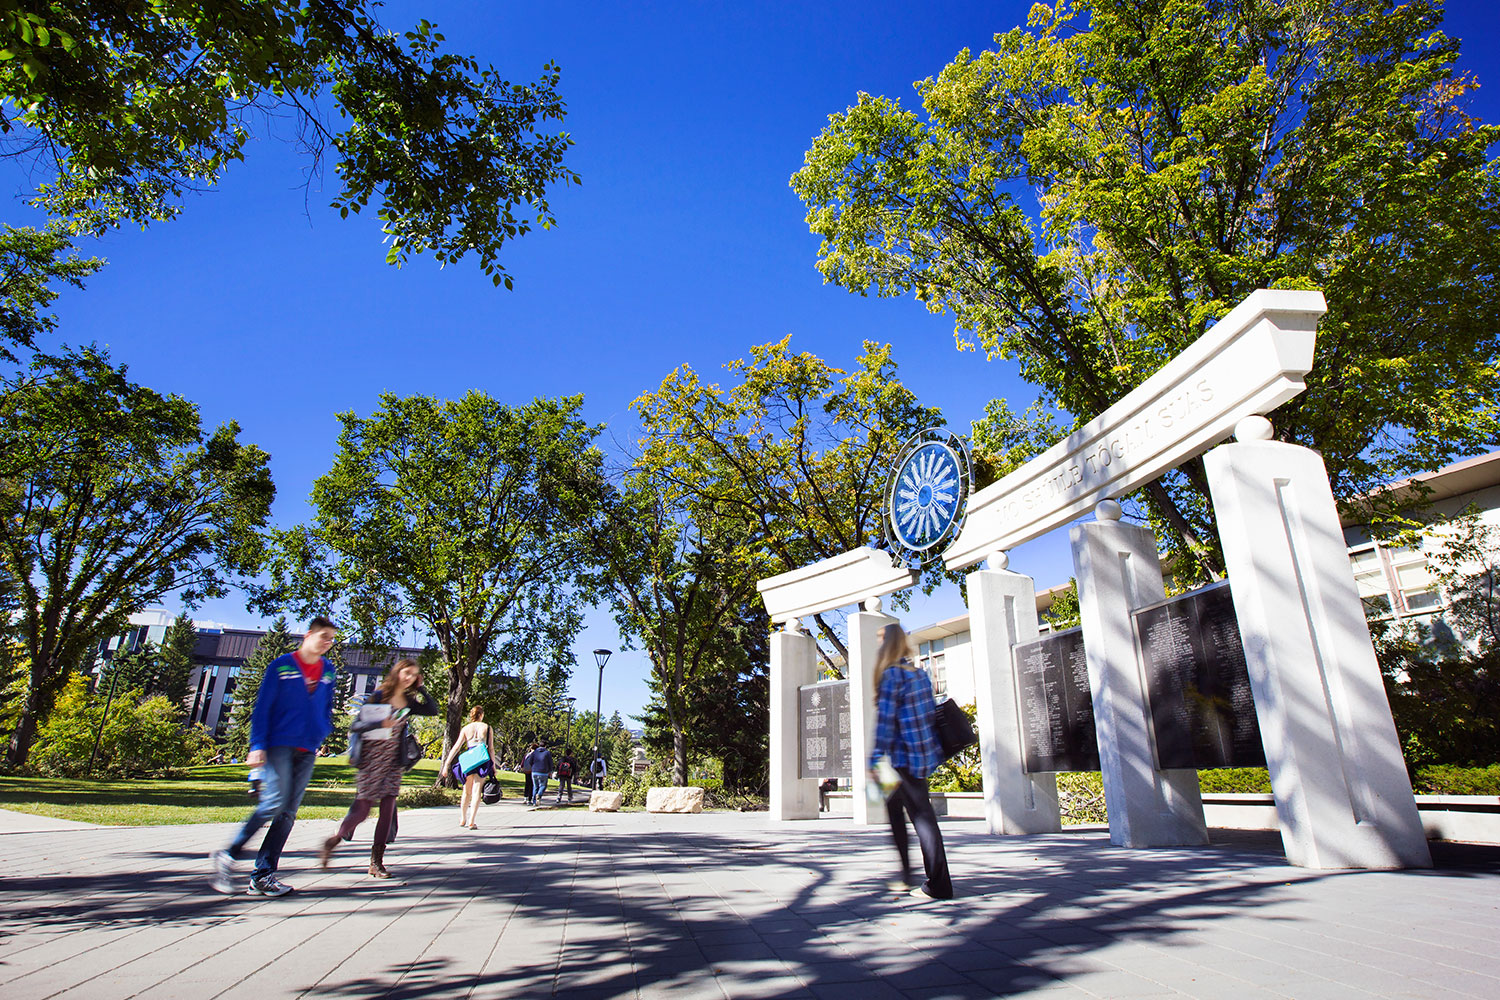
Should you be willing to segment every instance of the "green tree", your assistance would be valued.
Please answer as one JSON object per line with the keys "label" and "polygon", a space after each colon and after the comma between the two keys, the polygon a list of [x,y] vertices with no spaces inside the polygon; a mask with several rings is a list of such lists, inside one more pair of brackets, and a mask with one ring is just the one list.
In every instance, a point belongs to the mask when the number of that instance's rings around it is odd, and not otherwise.
{"label": "green tree", "polygon": [[128,649],[117,649],[107,662],[100,685],[101,690],[113,690],[118,694],[132,690],[150,694],[156,689],[160,673],[159,650],[153,643],[147,642]]}
{"label": "green tree", "polygon": [[91,757],[95,762],[95,773],[121,777],[168,775],[187,767],[207,763],[214,751],[212,739],[200,726],[183,727],[181,707],[160,696],[144,697],[139,688],[117,693],[105,709],[105,700],[90,696],[84,678],[75,674],[67,682],[45,724],[40,729],[29,765],[40,774],[77,778],[86,774]]}
{"label": "green tree", "polygon": [[261,566],[262,538],[274,493],[265,452],[240,440],[233,422],[205,435],[194,404],[131,383],[104,353],[91,349],[35,361],[29,386],[0,398],[0,571],[20,589],[18,628],[28,665],[28,688],[5,758],[12,768],[21,764],[67,673],[90,665],[101,640],[124,631],[127,616],[174,593],[189,608],[203,597],[223,595],[232,581],[245,580]]}
{"label": "green tree", "polygon": [[700,691],[719,666],[718,649],[745,635],[746,620],[740,612],[752,598],[766,558],[753,543],[760,528],[739,505],[714,506],[706,497],[723,493],[708,487],[701,470],[676,467],[631,470],[619,489],[610,491],[586,530],[596,569],[591,581],[593,592],[609,603],[622,635],[645,651],[651,665],[650,688],[661,704],[672,745],[672,780],[675,785],[685,785]]}
{"label": "green tree", "polygon": [[345,412],[334,467],[313,485],[314,521],[282,534],[262,605],[289,600],[307,610],[341,606],[364,644],[391,644],[411,620],[432,632],[447,668],[445,752],[465,722],[478,670],[530,662],[566,666],[582,617],[570,584],[580,551],[573,529],[596,501],[593,491],[599,457],[592,443],[596,432],[578,417],[583,398],[540,399],[521,407],[508,407],[475,390],[457,401],[382,395],[380,410],[367,419]]}
{"label": "green tree", "polygon": [[[63,225],[54,222],[42,230],[26,227],[0,227],[0,362],[15,363],[19,360],[13,348],[34,349],[38,337],[56,329],[56,319],[44,311],[56,300],[58,284],[82,288],[84,279],[104,265],[98,258],[80,259]],[[14,391],[18,386],[8,385],[6,391]]]}
{"label": "green tree", "polygon": [[0,109],[6,154],[48,165],[35,200],[76,230],[96,232],[125,221],[142,225],[177,214],[184,192],[214,184],[255,138],[280,120],[295,122],[295,141],[316,174],[329,159],[340,186],[332,207],[345,216],[373,204],[387,238],[387,261],[398,264],[425,252],[446,263],[474,252],[495,283],[511,284],[497,258],[504,240],[554,222],[546,197],[548,186],[577,179],[561,162],[571,139],[554,128],[566,112],[557,92],[559,70],[549,63],[532,83],[511,84],[493,68],[444,50],[444,37],[425,19],[405,33],[386,29],[374,18],[378,3],[344,0],[306,4],[285,0],[104,4],[74,0],[18,0],[0,9]]}
{"label": "green tree", "polygon": [[[1442,0],[1239,0],[1064,0],[1032,8],[1030,27],[998,35],[992,52],[962,53],[939,74],[916,85],[925,115],[870,94],[830,120],[791,182],[821,243],[818,266],[827,280],[863,294],[913,296],[932,312],[953,314],[959,345],[1014,359],[1048,404],[1087,421],[1140,383],[1256,287],[1319,287],[1328,299],[1307,392],[1276,412],[1277,435],[1322,452],[1337,496],[1358,497],[1377,485],[1484,449],[1500,435],[1496,405],[1500,302],[1492,293],[1500,267],[1500,187],[1490,151],[1500,133],[1464,113],[1464,95],[1478,84],[1455,71],[1459,43],[1441,34]],[[1193,461],[1143,491],[1144,508],[1170,547],[1210,572],[1220,569],[1201,462]]]}
{"label": "green tree", "polygon": [[257,694],[266,669],[272,661],[296,648],[300,639],[289,632],[285,617],[278,617],[259,641],[254,650],[241,666],[236,677],[230,714],[230,723],[223,745],[229,756],[243,761],[248,754],[251,719]]}
{"label": "green tree", "polygon": [[167,630],[160,651],[160,692],[173,704],[182,705],[188,697],[190,680],[193,668],[193,655],[198,641],[198,630],[194,620],[185,612],[181,612]]}
{"label": "green tree", "polygon": [[[840,369],[808,353],[792,353],[788,339],[751,348],[749,360],[736,360],[725,367],[736,382],[729,388],[705,383],[686,365],[671,374],[655,392],[644,394],[634,405],[648,436],[637,466],[673,483],[695,506],[721,519],[731,514],[744,525],[745,544],[754,544],[762,576],[783,572],[883,539],[882,494],[888,469],[910,434],[942,422],[940,410],[922,406],[900,382],[888,347],[868,342],[851,370]],[[848,657],[843,639],[824,614],[813,617],[823,640],[841,660]],[[939,572],[930,569],[925,582],[935,584]]]}

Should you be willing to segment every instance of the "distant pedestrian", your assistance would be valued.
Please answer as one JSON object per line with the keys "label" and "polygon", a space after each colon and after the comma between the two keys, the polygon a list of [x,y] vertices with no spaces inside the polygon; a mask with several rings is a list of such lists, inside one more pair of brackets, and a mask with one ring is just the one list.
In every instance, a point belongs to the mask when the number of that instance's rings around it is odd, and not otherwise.
{"label": "distant pedestrian", "polygon": [[[446,774],[451,770],[455,770],[456,776],[462,779],[463,787],[460,806],[460,826],[472,830],[477,828],[477,812],[482,800],[483,787],[486,780],[495,775],[495,755],[492,728],[483,722],[484,712],[482,706],[475,706],[470,713],[470,721],[462,728],[444,760],[439,773]],[[476,768],[464,773],[456,768],[455,760],[463,753],[483,745],[488,758]]]}
{"label": "distant pedestrian", "polygon": [[213,889],[225,893],[234,892],[233,869],[248,841],[262,826],[268,824],[250,881],[249,891],[251,895],[280,896],[293,891],[276,876],[279,860],[314,769],[316,752],[331,731],[335,670],[324,657],[338,635],[335,627],[327,618],[315,617],[297,650],[274,659],[264,671],[251,716],[247,765],[264,768],[256,806],[228,846],[211,854]]}
{"label": "distant pedestrian", "polygon": [[553,756],[543,741],[538,743],[531,756],[530,771],[533,787],[532,799],[534,804],[539,804],[545,792],[553,766]]}
{"label": "distant pedestrian", "polygon": [[522,760],[519,770],[525,780],[526,800],[528,805],[534,804],[534,783],[531,776],[531,766],[539,744],[533,743],[528,747],[528,751]]}
{"label": "distant pedestrian", "polygon": [[596,756],[590,766],[590,772],[593,790],[602,790],[607,772],[607,766],[602,756]]}
{"label": "distant pedestrian", "polygon": [[836,790],[838,784],[837,779],[829,778],[822,781],[818,786],[819,798],[819,812],[825,812],[830,810],[830,802],[829,797],[830,793]]}
{"label": "distant pedestrian", "polygon": [[368,816],[373,805],[378,803],[379,812],[373,838],[368,872],[373,877],[382,879],[390,877],[383,863],[385,846],[394,839],[397,812],[396,803],[405,769],[403,749],[404,736],[412,715],[435,716],[438,707],[422,687],[422,673],[415,659],[401,659],[396,663],[365,706],[386,706],[389,710],[384,718],[364,718],[378,713],[362,710],[360,719],[350,725],[351,737],[359,735],[355,800],[336,833],[325,840],[320,851],[322,867],[328,867],[334,850],[340,842],[352,839],[354,831]]}
{"label": "distant pedestrian", "polygon": [[574,772],[576,766],[571,755],[565,754],[557,765],[558,785],[557,802],[561,803],[565,793],[571,803],[573,795],[572,784]]}
{"label": "distant pedestrian", "polygon": [[953,891],[937,819],[929,797],[927,779],[940,762],[940,748],[934,728],[936,706],[928,673],[915,666],[912,645],[902,626],[894,623],[884,627],[874,673],[877,717],[874,747],[868,761],[871,781],[878,781],[877,764],[886,757],[900,780],[888,791],[887,812],[900,861],[902,888],[911,884],[907,830],[903,813],[909,814],[918,834],[926,878],[925,882],[910,891],[914,897],[936,899],[951,899]]}

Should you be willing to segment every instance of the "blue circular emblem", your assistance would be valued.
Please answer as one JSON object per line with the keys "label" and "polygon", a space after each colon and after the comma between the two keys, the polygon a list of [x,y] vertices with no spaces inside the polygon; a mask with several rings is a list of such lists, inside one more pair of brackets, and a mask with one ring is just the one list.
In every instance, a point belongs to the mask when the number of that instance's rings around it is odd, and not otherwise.
{"label": "blue circular emblem", "polygon": [[922,559],[953,537],[962,525],[969,488],[970,472],[967,450],[961,439],[937,429],[927,429],[913,436],[903,447],[887,485],[885,516],[888,537],[895,548],[916,559]]}

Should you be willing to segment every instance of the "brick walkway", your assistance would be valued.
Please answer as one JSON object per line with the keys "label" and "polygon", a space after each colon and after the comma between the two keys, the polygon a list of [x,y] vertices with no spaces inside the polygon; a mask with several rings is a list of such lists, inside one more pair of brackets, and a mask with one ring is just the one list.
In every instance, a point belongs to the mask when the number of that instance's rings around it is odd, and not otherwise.
{"label": "brick walkway", "polygon": [[778,826],[761,814],[684,816],[600,815],[506,803],[482,811],[480,831],[459,831],[454,808],[407,812],[386,861],[397,877],[379,883],[363,874],[367,840],[346,846],[330,872],[318,871],[313,851],[333,822],[305,821],[294,831],[281,873],[299,891],[281,899],[217,895],[208,890],[206,853],[228,837],[232,827],[86,828],[0,815],[0,998],[152,998],[425,997],[851,998],[1090,997],[1298,998],[1500,998],[1500,849],[1435,846],[1439,869],[1404,873],[1320,873],[1286,867],[1274,837],[1229,834],[1215,847],[1131,852],[1111,848],[1100,831],[1024,838],[989,838],[975,820],[943,823],[959,901],[926,904],[880,891],[894,858],[886,832],[832,819]]}

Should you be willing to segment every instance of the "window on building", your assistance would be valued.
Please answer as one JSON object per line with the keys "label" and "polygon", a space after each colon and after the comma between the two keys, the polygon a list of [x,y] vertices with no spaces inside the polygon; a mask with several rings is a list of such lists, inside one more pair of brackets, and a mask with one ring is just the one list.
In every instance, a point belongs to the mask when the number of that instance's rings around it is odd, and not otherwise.
{"label": "window on building", "polygon": [[928,672],[934,689],[934,696],[940,699],[946,696],[946,670],[943,638],[920,643],[918,647],[920,666]]}
{"label": "window on building", "polygon": [[1437,610],[1441,605],[1441,597],[1437,583],[1428,566],[1427,557],[1421,550],[1405,546],[1395,547],[1372,544],[1351,551],[1349,555],[1359,595],[1368,612],[1378,617],[1424,613]]}

